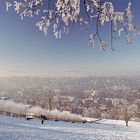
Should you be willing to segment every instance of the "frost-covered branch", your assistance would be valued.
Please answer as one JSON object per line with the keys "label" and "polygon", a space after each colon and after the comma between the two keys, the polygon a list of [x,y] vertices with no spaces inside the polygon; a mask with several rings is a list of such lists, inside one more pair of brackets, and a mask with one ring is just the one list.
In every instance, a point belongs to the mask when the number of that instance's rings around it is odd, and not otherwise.
{"label": "frost-covered branch", "polygon": [[[20,15],[21,19],[25,17],[32,17],[35,15],[42,15],[41,20],[36,23],[36,26],[47,35],[49,28],[53,28],[53,33],[56,39],[57,38],[61,38],[62,34],[64,33],[68,33],[70,27],[70,23],[79,24],[77,25],[89,27],[87,28],[92,31],[92,27],[96,28],[94,32],[89,35],[89,42],[92,47],[98,42],[99,42],[100,46],[101,49],[106,50],[108,46],[108,43],[102,37],[102,32],[100,32],[100,28],[104,28],[106,24],[110,24],[110,39],[111,37],[110,47],[113,51],[114,50],[113,45],[113,41],[117,39],[124,32],[126,35],[126,39],[128,44],[132,44],[133,37],[139,34],[140,34],[140,29],[135,27],[133,23],[133,16],[131,10],[131,2],[129,2],[127,8],[123,11],[117,11],[114,7],[113,3],[106,0],[53,0],[55,1],[47,0],[21,0],[17,1],[11,2],[6,2],[6,10],[8,11],[10,7],[13,7],[16,12]],[[85,10],[82,12],[80,11]]]}

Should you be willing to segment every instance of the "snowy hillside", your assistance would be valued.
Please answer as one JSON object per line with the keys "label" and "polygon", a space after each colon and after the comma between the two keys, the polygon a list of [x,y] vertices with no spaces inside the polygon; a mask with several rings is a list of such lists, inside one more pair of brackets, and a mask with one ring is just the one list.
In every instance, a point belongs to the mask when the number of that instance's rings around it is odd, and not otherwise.
{"label": "snowy hillside", "polygon": [[132,122],[129,123],[130,127],[126,128],[123,121],[109,120],[100,120],[98,124],[92,123],[81,124],[81,123],[58,122],[50,121],[45,121],[44,125],[42,125],[40,120],[35,119],[30,121],[26,121],[25,119],[13,118],[15,117],[1,116],[0,114],[0,140],[139,140],[140,136],[140,123]]}

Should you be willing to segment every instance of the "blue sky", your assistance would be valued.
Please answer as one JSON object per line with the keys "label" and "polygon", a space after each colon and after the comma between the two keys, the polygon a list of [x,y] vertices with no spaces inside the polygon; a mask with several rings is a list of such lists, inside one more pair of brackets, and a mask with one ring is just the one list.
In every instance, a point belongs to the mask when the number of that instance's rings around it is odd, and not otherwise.
{"label": "blue sky", "polygon": [[[88,35],[91,31],[86,33],[76,26],[71,29],[68,35],[63,35],[62,39],[55,39],[52,35],[48,34],[47,37],[35,27],[35,23],[39,20],[39,17],[31,18],[23,20],[20,20],[19,16],[12,10],[8,12],[4,11],[4,6],[1,6],[0,11],[0,76],[23,76],[27,75],[34,76],[82,76],[95,75],[99,76],[110,75],[140,75],[140,36],[136,37],[133,42],[132,46],[128,46],[125,39],[122,36],[122,39],[115,41],[114,46],[116,49],[116,51],[106,50],[108,51],[104,52],[96,45],[94,49],[89,47],[88,40]],[[134,22],[140,26],[140,0],[136,0],[132,2],[132,8],[134,16]],[[127,5],[128,0],[122,2],[122,0],[114,0],[116,9],[124,9]],[[107,27],[103,32],[103,37],[109,40],[108,29]]]}

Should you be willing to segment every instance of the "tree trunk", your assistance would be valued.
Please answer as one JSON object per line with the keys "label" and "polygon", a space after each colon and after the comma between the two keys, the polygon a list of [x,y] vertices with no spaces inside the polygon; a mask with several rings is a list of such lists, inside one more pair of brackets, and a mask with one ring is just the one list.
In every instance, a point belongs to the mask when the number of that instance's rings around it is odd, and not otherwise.
{"label": "tree trunk", "polygon": [[52,108],[52,100],[50,96],[49,98],[49,109],[51,112]]}
{"label": "tree trunk", "polygon": [[126,124],[126,127],[128,127],[128,120],[125,120]]}

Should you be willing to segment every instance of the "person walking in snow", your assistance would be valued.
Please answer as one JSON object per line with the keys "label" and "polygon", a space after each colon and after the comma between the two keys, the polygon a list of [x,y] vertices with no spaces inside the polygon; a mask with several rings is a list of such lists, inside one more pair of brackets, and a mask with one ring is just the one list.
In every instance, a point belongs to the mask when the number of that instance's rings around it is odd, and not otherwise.
{"label": "person walking in snow", "polygon": [[48,120],[47,119],[45,116],[41,115],[42,121],[41,120],[42,126],[44,124],[44,120]]}

